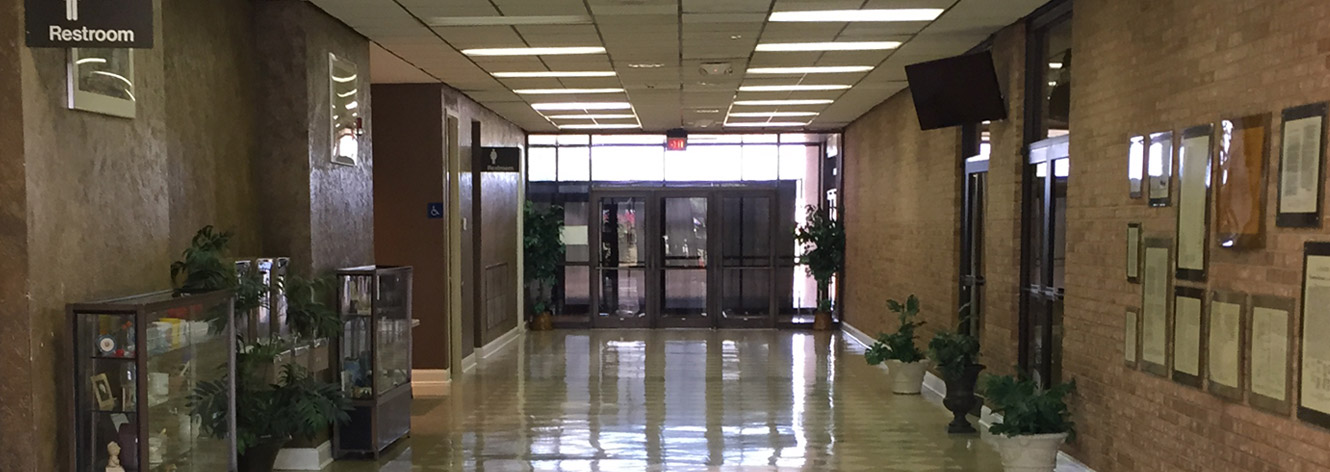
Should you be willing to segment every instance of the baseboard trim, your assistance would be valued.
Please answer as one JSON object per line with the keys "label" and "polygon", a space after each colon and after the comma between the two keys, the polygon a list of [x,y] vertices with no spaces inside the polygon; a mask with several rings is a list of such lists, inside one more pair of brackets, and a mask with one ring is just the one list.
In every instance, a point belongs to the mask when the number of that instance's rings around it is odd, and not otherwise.
{"label": "baseboard trim", "polygon": [[524,333],[524,325],[520,324],[482,347],[476,349],[479,358],[486,358],[501,350]]}
{"label": "baseboard trim", "polygon": [[314,448],[285,448],[280,451],[274,465],[274,470],[293,471],[321,471],[333,462],[331,441],[326,441]]}
{"label": "baseboard trim", "polygon": [[[1058,457],[1059,462],[1057,472],[1093,472],[1095,471],[1065,452],[1059,450]],[[875,342],[874,338],[846,322],[842,322],[842,331],[852,340],[866,348]],[[946,393],[945,382],[931,372],[926,372],[923,387],[934,394],[939,398],[945,397]],[[984,436],[988,437],[987,431],[990,426],[1001,421],[1001,415],[994,412],[987,406],[982,406],[981,413],[978,423],[981,427]],[[886,366],[878,366],[886,372]]]}
{"label": "baseboard trim", "polygon": [[431,397],[444,396],[448,393],[448,388],[451,382],[451,378],[449,369],[412,369],[412,389],[414,397]]}

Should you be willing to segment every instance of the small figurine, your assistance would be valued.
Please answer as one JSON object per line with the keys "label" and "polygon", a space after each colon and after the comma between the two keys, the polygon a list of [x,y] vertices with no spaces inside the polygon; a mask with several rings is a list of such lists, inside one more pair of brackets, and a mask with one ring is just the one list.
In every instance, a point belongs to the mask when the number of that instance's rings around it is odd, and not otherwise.
{"label": "small figurine", "polygon": [[126,472],[122,467],[121,468],[119,455],[121,451],[121,447],[115,442],[113,441],[107,444],[107,449],[109,456],[108,463],[105,469],[105,472]]}

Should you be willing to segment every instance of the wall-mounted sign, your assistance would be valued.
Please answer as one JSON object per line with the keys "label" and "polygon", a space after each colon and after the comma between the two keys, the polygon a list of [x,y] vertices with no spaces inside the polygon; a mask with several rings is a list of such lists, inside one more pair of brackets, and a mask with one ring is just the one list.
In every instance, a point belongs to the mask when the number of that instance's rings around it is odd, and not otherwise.
{"label": "wall-mounted sign", "polygon": [[427,219],[442,219],[444,212],[444,207],[442,202],[432,202],[427,204]]}
{"label": "wall-mounted sign", "polygon": [[26,0],[26,44],[30,47],[68,48],[73,47],[151,49],[154,42],[153,17],[153,0]]}
{"label": "wall-mounted sign", "polygon": [[522,157],[522,149],[514,147],[482,147],[479,155],[477,156],[476,163],[481,172],[520,172]]}

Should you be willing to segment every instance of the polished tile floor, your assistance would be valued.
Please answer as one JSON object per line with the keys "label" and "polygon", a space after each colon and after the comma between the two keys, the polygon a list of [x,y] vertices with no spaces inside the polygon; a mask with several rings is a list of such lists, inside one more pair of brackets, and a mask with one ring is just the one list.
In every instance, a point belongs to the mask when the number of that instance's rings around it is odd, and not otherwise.
{"label": "polished tile floor", "polygon": [[977,437],[949,437],[944,430],[950,416],[932,397],[890,395],[885,371],[864,363],[861,346],[839,334],[792,331],[597,330],[530,333],[479,362],[476,369],[454,382],[447,397],[416,399],[412,437],[396,444],[381,461],[338,461],[333,472],[469,470],[486,471],[705,471],[1001,471],[997,452]]}

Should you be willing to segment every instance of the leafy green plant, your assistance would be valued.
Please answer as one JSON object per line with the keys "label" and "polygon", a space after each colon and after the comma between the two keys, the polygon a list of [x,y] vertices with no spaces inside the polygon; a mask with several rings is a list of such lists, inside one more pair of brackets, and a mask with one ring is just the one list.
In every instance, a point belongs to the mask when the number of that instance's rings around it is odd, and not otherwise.
{"label": "leafy green plant", "polygon": [[[233,233],[215,231],[214,226],[208,225],[197,231],[191,242],[191,246],[183,251],[181,260],[173,262],[170,267],[175,296],[206,293],[221,290],[234,290],[234,315],[240,317],[265,304],[269,298],[269,287],[263,282],[260,274],[256,271],[238,275],[234,264],[223,258]],[[220,332],[225,329],[225,308],[220,308],[206,315],[213,333]]]}
{"label": "leafy green plant", "polygon": [[560,206],[552,205],[542,208],[529,201],[525,204],[524,232],[525,275],[532,293],[534,311],[541,314],[552,307],[552,288],[556,282],[566,249],[562,239],[564,223],[562,219],[563,210]]}
{"label": "leafy green plant", "polygon": [[1075,382],[1071,382],[1059,384],[1047,389],[1041,389],[1034,380],[1021,376],[988,376],[983,383],[983,393],[990,403],[993,410],[1002,416],[1002,422],[990,426],[990,433],[1011,436],[1068,433],[1070,438],[1074,438],[1075,426],[1065,399],[1075,390]]}
{"label": "leafy green plant", "polygon": [[968,305],[961,307],[960,327],[954,332],[945,331],[937,334],[928,344],[929,356],[936,364],[945,377],[953,379],[960,378],[970,366],[977,364],[980,351],[979,341],[977,337],[965,333],[961,327],[967,327],[970,319]]}
{"label": "leafy green plant", "polygon": [[287,275],[281,284],[287,297],[287,321],[292,331],[298,338],[308,340],[333,337],[340,333],[341,323],[336,311],[326,303],[332,298],[333,279],[328,276],[313,278],[306,278],[295,275]]}
{"label": "leafy green plant", "polygon": [[910,295],[904,304],[892,299],[887,301],[888,309],[897,314],[900,325],[896,332],[879,334],[876,342],[868,348],[865,354],[866,359],[869,364],[876,365],[888,360],[897,360],[904,363],[911,363],[925,360],[925,354],[914,344],[917,337],[915,332],[918,327],[923,326],[925,322],[913,320],[919,313],[919,303],[916,295]]}
{"label": "leafy green plant", "polygon": [[[240,344],[236,359],[236,435],[238,452],[243,454],[252,447],[280,446],[295,438],[309,439],[334,423],[349,421],[350,401],[337,385],[316,380],[302,367],[290,363],[281,365],[275,383],[268,381],[276,358],[286,347],[279,342]],[[215,438],[226,438],[229,432],[227,421],[227,391],[229,380],[226,376],[213,381],[199,383],[188,399],[191,413],[202,418],[201,429]]]}
{"label": "leafy green plant", "polygon": [[799,259],[800,263],[806,265],[806,272],[816,280],[818,288],[818,310],[824,313],[829,313],[831,309],[831,298],[829,289],[830,281],[843,266],[845,245],[845,232],[841,222],[830,217],[829,213],[810,205],[806,207],[806,219],[804,224],[795,229],[794,237],[797,243],[803,247],[804,252]]}

